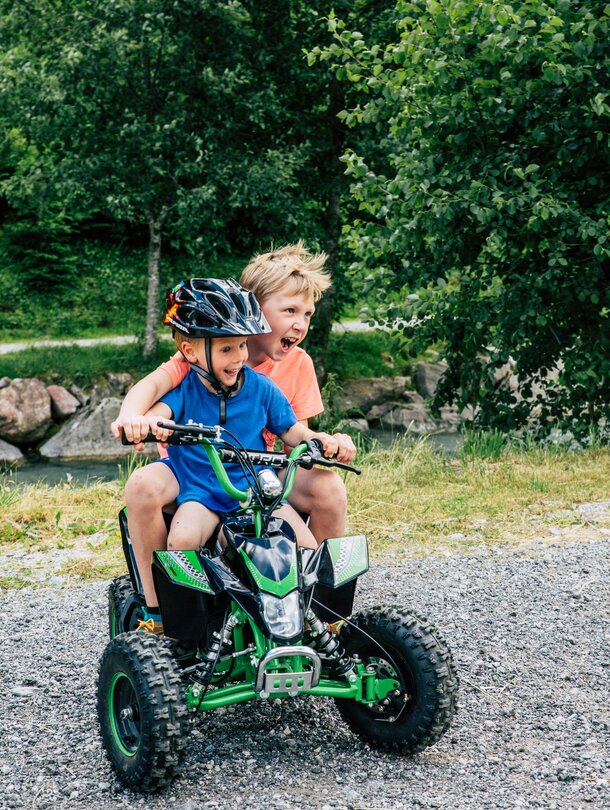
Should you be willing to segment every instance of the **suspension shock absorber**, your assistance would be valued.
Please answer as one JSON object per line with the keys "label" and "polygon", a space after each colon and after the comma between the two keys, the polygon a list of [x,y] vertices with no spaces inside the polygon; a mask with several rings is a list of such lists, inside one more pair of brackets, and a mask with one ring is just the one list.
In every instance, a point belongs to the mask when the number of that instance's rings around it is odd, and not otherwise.
{"label": "suspension shock absorber", "polygon": [[210,641],[200,661],[192,675],[193,679],[206,688],[209,685],[214,668],[220,653],[222,638],[220,634],[216,631],[211,634]]}
{"label": "suspension shock absorber", "polygon": [[318,618],[310,608],[305,616],[310,626],[310,633],[318,650],[326,655],[337,675],[346,677],[348,681],[352,682],[356,680],[355,665],[354,661],[348,656],[338,638],[328,631],[328,625]]}
{"label": "suspension shock absorber", "polygon": [[193,678],[206,688],[209,685],[214,668],[219,657],[222,646],[230,644],[232,640],[232,635],[234,628],[240,624],[239,618],[232,614],[227,620],[219,633],[215,631],[211,633],[210,640],[202,657],[193,674]]}
{"label": "suspension shock absorber", "polygon": [[242,621],[232,613],[227,620],[221,632],[221,645],[229,645],[232,640],[232,635],[234,628],[238,626]]}

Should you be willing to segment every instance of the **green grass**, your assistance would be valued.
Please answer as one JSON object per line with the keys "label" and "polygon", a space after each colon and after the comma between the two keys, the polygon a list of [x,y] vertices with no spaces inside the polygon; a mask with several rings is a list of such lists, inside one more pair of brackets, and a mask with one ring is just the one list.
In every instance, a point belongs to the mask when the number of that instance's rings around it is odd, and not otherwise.
{"label": "green grass", "polygon": [[[54,283],[45,273],[46,268],[26,267],[15,260],[0,233],[0,288],[7,291],[18,289],[19,294],[6,294],[0,302],[0,343],[41,338],[96,337],[108,335],[143,333],[146,309],[147,279],[147,252],[145,247],[137,248],[84,239],[74,241],[70,246],[70,262]],[[166,247],[162,260],[160,285],[162,292],[184,277],[205,275],[223,277],[233,276],[238,278],[247,261],[247,257],[225,256],[213,261],[176,253]]]}
{"label": "green grass", "polygon": [[324,363],[327,372],[335,374],[339,382],[351,379],[357,379],[365,377],[393,376],[405,374],[408,370],[410,361],[398,350],[395,338],[387,332],[372,331],[370,332],[335,332],[331,334],[328,349],[324,357]]}
{"label": "green grass", "polygon": [[486,543],[517,543],[545,533],[544,527],[568,510],[570,525],[586,528],[588,517],[572,511],[581,502],[608,500],[607,482],[610,478],[610,452],[608,448],[576,452],[536,449],[527,451],[508,445],[500,455],[490,458],[473,454],[451,459],[435,452],[427,442],[422,441],[408,447],[398,446],[385,451],[373,450],[362,460],[363,474],[358,479],[347,477],[352,529],[367,534],[374,550],[433,553],[445,549],[464,549]]}
{"label": "green grass", "polygon": [[172,342],[161,341],[156,356],[152,359],[144,361],[141,354],[141,347],[138,343],[117,346],[104,344],[93,347],[81,347],[72,345],[34,348],[0,356],[0,376],[17,377],[35,377],[41,379],[47,383],[70,384],[74,383],[82,387],[87,387],[101,380],[105,372],[129,372],[137,379],[143,376],[169,358],[174,350]]}
{"label": "green grass", "polygon": [[[601,536],[600,529],[610,530],[610,509],[597,515],[578,512],[576,508],[581,503],[608,501],[607,482],[610,478],[610,449],[598,449],[579,452],[507,449],[495,460],[476,458],[448,459],[422,440],[411,446],[368,451],[357,461],[363,470],[362,476],[346,475],[349,503],[349,532],[366,534],[373,554],[390,552],[401,556],[470,551],[491,544],[518,545],[539,537],[561,543],[561,538],[549,534],[548,527],[559,527],[567,537],[584,540]],[[0,579],[0,590],[38,583],[41,575],[49,574],[51,560],[63,555],[58,573],[72,581],[109,578],[125,569],[116,518],[123,502],[120,482],[76,486],[66,483],[52,487],[41,485],[11,489],[0,518],[0,558],[5,572]],[[7,551],[21,551],[22,555],[2,558]],[[43,553],[43,558],[28,556],[29,551]]]}
{"label": "green grass", "polygon": [[488,431],[476,431],[466,430],[464,433],[464,440],[460,450],[460,457],[464,460],[485,459],[498,459],[505,451],[510,443],[510,438],[506,434],[496,430]]}

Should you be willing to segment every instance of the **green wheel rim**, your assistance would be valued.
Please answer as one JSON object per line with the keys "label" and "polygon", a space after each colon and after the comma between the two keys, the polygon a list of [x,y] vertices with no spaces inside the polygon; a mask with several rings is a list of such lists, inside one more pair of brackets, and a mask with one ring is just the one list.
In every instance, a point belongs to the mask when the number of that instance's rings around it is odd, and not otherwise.
{"label": "green wheel rim", "polygon": [[113,737],[117,746],[123,755],[127,757],[134,757],[139,749],[141,738],[141,724],[140,707],[131,681],[123,672],[115,673],[110,686],[108,700],[108,710]]}
{"label": "green wheel rim", "polygon": [[111,638],[115,638],[119,633],[117,612],[115,605],[111,609]]}
{"label": "green wheel rim", "polygon": [[[366,661],[367,666],[373,666],[378,677],[389,678],[394,679],[406,687],[411,696],[414,694],[415,685],[411,679],[406,678],[386,659],[382,656],[369,656]],[[379,701],[368,708],[369,713],[376,719],[382,719],[386,715],[395,714],[397,709],[401,714],[405,707],[401,698],[397,702],[392,700],[388,706]],[[408,685],[405,681],[409,681]]]}

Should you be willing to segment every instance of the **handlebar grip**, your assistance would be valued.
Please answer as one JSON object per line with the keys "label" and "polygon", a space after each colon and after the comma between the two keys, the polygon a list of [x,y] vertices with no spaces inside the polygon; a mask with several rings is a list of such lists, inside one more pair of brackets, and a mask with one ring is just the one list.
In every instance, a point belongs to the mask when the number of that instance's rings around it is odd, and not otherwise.
{"label": "handlebar grip", "polygon": [[159,442],[159,438],[158,440],[150,430],[146,437],[139,442],[135,442],[128,440],[123,429],[121,432],[121,443],[126,446],[130,446],[135,444],[144,443],[155,443]]}
{"label": "handlebar grip", "polygon": [[159,427],[166,428],[173,431],[175,433],[185,433],[193,435],[194,434],[210,438],[215,438],[217,434],[217,427],[206,426],[194,424],[185,425],[169,423],[162,421],[158,421],[157,423]]}
{"label": "handlebar grip", "polygon": [[330,467],[334,467],[348,471],[353,472],[358,475],[360,475],[362,471],[360,468],[353,467],[353,466],[329,459],[323,457],[314,459],[314,463],[323,466]]}

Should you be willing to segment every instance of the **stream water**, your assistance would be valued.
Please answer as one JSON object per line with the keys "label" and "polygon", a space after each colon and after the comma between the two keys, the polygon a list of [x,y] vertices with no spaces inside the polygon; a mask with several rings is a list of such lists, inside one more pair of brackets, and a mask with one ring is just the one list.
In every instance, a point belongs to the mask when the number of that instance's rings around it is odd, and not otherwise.
{"label": "stream water", "polygon": [[[21,486],[29,484],[44,482],[50,486],[67,483],[82,484],[94,481],[111,481],[119,478],[121,471],[125,472],[127,465],[126,458],[106,461],[88,460],[69,462],[49,462],[32,457],[18,467],[6,467],[0,471],[0,483],[12,481]],[[462,435],[455,433],[437,433],[426,438],[438,451],[453,455],[458,451],[462,441]],[[415,439],[411,436],[407,436],[386,431],[372,431],[370,435],[383,447],[389,447],[394,440],[405,444],[412,443]]]}

